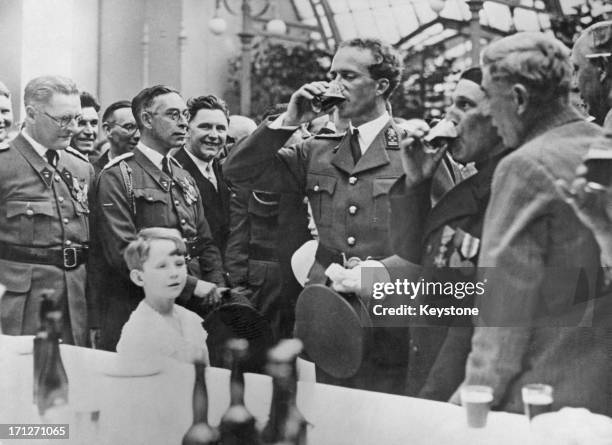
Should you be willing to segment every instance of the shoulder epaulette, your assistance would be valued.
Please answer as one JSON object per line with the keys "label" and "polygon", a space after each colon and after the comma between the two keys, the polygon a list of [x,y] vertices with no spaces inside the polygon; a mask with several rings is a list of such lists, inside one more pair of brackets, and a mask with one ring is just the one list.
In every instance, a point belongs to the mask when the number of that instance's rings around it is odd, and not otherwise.
{"label": "shoulder epaulette", "polygon": [[103,168],[103,170],[104,170],[115,165],[121,161],[129,158],[135,155],[134,154],[133,152],[128,152],[114,158],[107,163]]}
{"label": "shoulder epaulette", "polygon": [[327,139],[338,140],[343,138],[345,134],[346,133],[321,133],[323,134],[318,134],[314,135],[314,139]]}
{"label": "shoulder epaulette", "polygon": [[75,149],[70,146],[69,146],[67,147],[66,147],[65,151],[72,154],[73,155],[78,157],[82,160],[86,162],[89,162],[89,160],[87,156]]}
{"label": "shoulder epaulette", "polygon": [[168,158],[178,167],[182,169],[183,168],[179,161],[174,158],[173,156],[169,155]]}
{"label": "shoulder epaulette", "polygon": [[9,149],[10,147],[9,143],[5,142],[1,142],[3,143],[0,143],[0,151],[5,151]]}

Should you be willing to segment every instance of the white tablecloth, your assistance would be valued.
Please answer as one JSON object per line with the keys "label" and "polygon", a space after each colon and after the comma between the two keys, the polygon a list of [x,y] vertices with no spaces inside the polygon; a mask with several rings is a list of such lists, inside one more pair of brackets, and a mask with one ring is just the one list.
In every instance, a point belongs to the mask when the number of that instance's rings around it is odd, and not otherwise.
{"label": "white tablecloth", "polygon": [[[110,377],[100,372],[103,366],[117,355],[112,353],[61,345],[61,353],[69,378],[70,401],[69,408],[50,421],[70,423],[71,440],[67,441],[55,440],[48,442],[54,444],[62,443],[170,445],[178,444],[192,421],[191,400],[194,377],[193,367],[169,360],[161,373],[147,377]],[[463,408],[449,404],[300,381],[298,388],[298,406],[312,426],[309,432],[309,443],[320,445],[445,444],[517,444],[526,445],[530,443],[528,422],[523,416],[505,413],[491,413],[486,429],[472,430],[467,428]],[[11,346],[12,338],[4,336],[0,348],[0,423],[42,423],[32,400],[32,354],[18,354]],[[229,403],[229,371],[217,368],[208,368],[206,378],[209,395],[209,422],[216,426]],[[266,422],[270,405],[272,384],[270,377],[246,373],[245,403],[260,423]],[[100,409],[99,422],[90,423],[74,413],[89,409]],[[27,444],[27,440],[2,440],[0,443]],[[37,440],[31,443],[42,444],[46,442]]]}

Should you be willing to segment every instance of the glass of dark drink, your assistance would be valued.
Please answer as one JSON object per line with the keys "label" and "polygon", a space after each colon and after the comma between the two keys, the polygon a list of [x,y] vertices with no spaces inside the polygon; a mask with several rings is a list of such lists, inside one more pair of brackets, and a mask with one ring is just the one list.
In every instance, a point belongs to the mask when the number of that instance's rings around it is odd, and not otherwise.
{"label": "glass of dark drink", "polygon": [[423,139],[424,152],[429,153],[434,153],[446,145],[452,140],[457,138],[458,135],[455,124],[451,121],[446,119],[442,119],[435,125]]}
{"label": "glass of dark drink", "polygon": [[466,408],[467,423],[470,428],[483,428],[486,426],[488,413],[490,410],[490,406],[493,399],[493,390],[491,387],[482,385],[466,385],[461,387],[460,394],[462,406]]}
{"label": "glass of dark drink", "polygon": [[338,105],[345,101],[346,99],[342,93],[340,85],[333,81],[327,91],[320,96],[316,97],[312,100],[312,104],[314,111],[319,112],[329,112],[333,107]]}
{"label": "glass of dark drink", "polygon": [[522,397],[526,416],[528,417],[530,421],[537,416],[551,411],[553,400],[553,390],[552,386],[544,384],[527,384],[522,387]]}
{"label": "glass of dark drink", "polygon": [[587,168],[587,172],[585,178],[588,182],[588,186],[594,190],[604,190],[612,185],[612,136],[597,142],[590,147],[585,158],[584,164]]}

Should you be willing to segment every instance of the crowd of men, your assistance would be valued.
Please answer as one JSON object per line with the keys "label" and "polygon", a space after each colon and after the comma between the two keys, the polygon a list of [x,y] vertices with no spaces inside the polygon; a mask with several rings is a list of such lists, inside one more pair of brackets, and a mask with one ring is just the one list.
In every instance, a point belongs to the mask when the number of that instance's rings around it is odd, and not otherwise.
{"label": "crowd of men", "polygon": [[[493,387],[495,409],[522,411],[521,388],[526,383],[547,383],[555,388],[554,406],[581,406],[612,416],[612,325],[608,321],[612,256],[612,187],[594,189],[585,177],[584,160],[592,146],[612,148],[605,131],[612,102],[612,22],[598,23],[585,31],[571,51],[547,33],[518,33],[491,43],[483,51],[481,65],[462,72],[445,117],[454,124],[458,137],[436,151],[424,149],[423,140],[431,128],[423,121],[394,118],[387,102],[402,77],[401,59],[391,46],[377,39],[353,39],[340,44],[330,67],[330,80],[305,84],[258,126],[244,116],[232,116],[223,100],[211,94],[185,100],[178,90],[162,85],[145,88],[132,99],[115,102],[102,111],[96,99],[62,76],[44,76],[30,80],[24,91],[25,116],[17,134],[12,134],[13,120],[10,93],[0,84],[0,282],[7,288],[0,304],[2,332],[14,335],[34,334],[39,328],[39,308],[44,296],[53,299],[64,311],[63,342],[114,351],[123,326],[144,295],[131,281],[122,253],[143,227],[177,228],[187,244],[189,279],[177,302],[203,315],[220,302],[226,288],[247,288],[252,304],[269,322],[275,340],[292,335],[296,300],[301,290],[290,269],[291,254],[309,239],[307,204],[319,236],[306,285],[323,284],[372,304],[368,288],[360,283],[362,268],[377,268],[386,280],[405,279],[428,282],[487,282],[485,294],[469,302],[480,310],[477,318],[449,317],[434,323],[428,319],[412,320],[402,327],[375,327],[358,371],[342,378],[317,367],[318,381],[365,389],[456,402],[462,384],[485,384]],[[312,101],[326,92],[332,82],[338,86],[345,99],[328,117]],[[456,303],[454,295],[416,295],[416,302],[444,308]],[[577,87],[593,119],[587,119],[570,105],[569,94]],[[342,273],[329,274],[329,265],[340,265]]]}

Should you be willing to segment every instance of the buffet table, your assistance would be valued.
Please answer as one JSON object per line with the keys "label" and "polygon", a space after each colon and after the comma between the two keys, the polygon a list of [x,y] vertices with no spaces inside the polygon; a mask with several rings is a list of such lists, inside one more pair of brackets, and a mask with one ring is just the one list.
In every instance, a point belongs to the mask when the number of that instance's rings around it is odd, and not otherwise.
{"label": "buffet table", "polygon": [[[60,418],[50,420],[70,424],[70,440],[48,440],[53,444],[65,443],[169,445],[179,444],[192,419],[191,402],[194,373],[193,367],[170,360],[164,361],[162,371],[154,375],[137,377],[112,377],[101,371],[117,358],[117,354],[70,346],[61,345],[61,354],[69,377],[70,404]],[[320,445],[443,444],[529,444],[529,425],[524,416],[506,413],[490,413],[487,428],[480,430],[467,428],[463,408],[449,404],[307,382],[298,382],[298,406],[312,426],[309,432],[309,443]],[[18,338],[2,336],[0,346],[0,423],[44,423],[32,402],[32,354],[13,346]],[[229,370],[208,367],[206,377],[209,396],[209,423],[217,426],[229,403]],[[260,423],[266,422],[270,407],[272,383],[270,377],[246,373],[245,403]],[[28,441],[0,439],[0,443],[41,444],[46,440]],[[100,411],[97,419],[86,413]]]}

